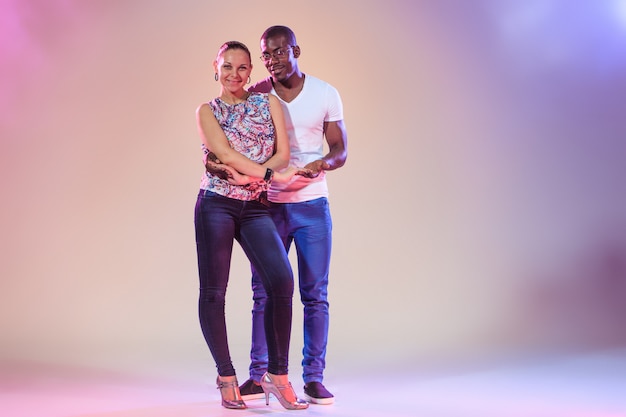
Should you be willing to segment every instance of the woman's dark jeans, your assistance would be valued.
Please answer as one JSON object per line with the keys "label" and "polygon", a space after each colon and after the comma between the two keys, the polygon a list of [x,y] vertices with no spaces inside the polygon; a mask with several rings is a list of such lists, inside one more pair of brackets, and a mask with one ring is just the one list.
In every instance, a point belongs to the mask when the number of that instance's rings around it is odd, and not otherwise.
{"label": "woman's dark jeans", "polygon": [[228,281],[234,239],[238,241],[254,268],[259,274],[268,297],[265,308],[264,321],[268,352],[268,372],[278,375],[288,374],[288,359],[292,314],[292,299],[294,288],[293,275],[285,249],[266,206],[257,201],[243,201],[229,198],[201,189],[195,207],[195,225],[200,287],[199,302],[199,314],[201,329],[216,364],[219,376],[234,376],[235,372],[228,347],[225,317],[225,298]]}

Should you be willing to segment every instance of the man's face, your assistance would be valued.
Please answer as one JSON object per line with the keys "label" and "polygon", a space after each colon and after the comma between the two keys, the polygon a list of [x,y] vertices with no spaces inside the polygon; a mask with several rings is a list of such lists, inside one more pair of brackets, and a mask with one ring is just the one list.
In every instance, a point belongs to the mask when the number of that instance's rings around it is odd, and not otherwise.
{"label": "man's face", "polygon": [[299,54],[299,47],[289,44],[288,38],[283,35],[276,36],[261,40],[261,50],[263,62],[272,77],[276,81],[280,81],[288,78],[294,73],[297,66],[297,57]]}

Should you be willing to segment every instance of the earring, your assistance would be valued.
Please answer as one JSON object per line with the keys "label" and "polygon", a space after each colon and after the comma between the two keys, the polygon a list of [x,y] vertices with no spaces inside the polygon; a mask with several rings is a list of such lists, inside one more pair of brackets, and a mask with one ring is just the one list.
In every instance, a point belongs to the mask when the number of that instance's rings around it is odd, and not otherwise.
{"label": "earring", "polygon": [[249,75],[247,83],[248,84],[252,83],[251,82],[251,78]]}
{"label": "earring", "polygon": [[214,77],[215,79],[215,81],[218,81],[218,75],[216,72]]}

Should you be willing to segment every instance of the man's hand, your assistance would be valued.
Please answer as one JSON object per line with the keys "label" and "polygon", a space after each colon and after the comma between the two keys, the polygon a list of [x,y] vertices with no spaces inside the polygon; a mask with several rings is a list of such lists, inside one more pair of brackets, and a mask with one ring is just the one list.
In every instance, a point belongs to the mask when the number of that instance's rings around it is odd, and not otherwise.
{"label": "man's hand", "polygon": [[205,167],[207,171],[223,180],[228,181],[229,184],[234,185],[246,185],[257,182],[262,182],[263,180],[259,178],[255,178],[241,173],[229,166],[221,163],[221,161],[211,151],[204,156]]}
{"label": "man's hand", "polygon": [[297,174],[307,178],[316,178],[321,172],[330,168],[327,162],[322,159],[308,163],[305,167],[298,170]]}
{"label": "man's hand", "polygon": [[228,180],[233,174],[229,171],[229,167],[221,163],[214,153],[210,152],[204,155],[203,160],[206,170],[210,173],[224,180]]}
{"label": "man's hand", "polygon": [[319,172],[316,173],[309,169],[303,168],[299,168],[296,173],[295,175],[298,175],[303,177],[313,179],[311,178],[316,178],[319,174]]}

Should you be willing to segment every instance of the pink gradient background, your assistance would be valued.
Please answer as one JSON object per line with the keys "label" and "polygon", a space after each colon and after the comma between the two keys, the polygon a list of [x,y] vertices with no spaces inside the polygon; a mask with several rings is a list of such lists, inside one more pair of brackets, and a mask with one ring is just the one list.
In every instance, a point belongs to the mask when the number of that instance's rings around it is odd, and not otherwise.
{"label": "pink gradient background", "polygon": [[[335,227],[331,285],[331,332],[328,358],[330,375],[338,368],[382,367],[624,347],[626,343],[626,132],[626,17],[624,1],[572,2],[567,0],[473,1],[275,1],[271,2],[2,0],[0,14],[0,183],[2,199],[0,233],[0,362],[31,362],[154,372],[214,371],[196,319],[197,272],[193,228],[193,207],[202,169],[194,112],[197,104],[218,94],[210,63],[221,42],[236,39],[248,44],[256,56],[259,35],[270,24],[286,24],[295,30],[302,48],[301,69],[335,85],[342,94],[350,142],[350,158],[344,169],[329,174]],[[235,364],[243,379],[247,365],[251,300],[248,263],[236,249],[228,297],[229,336]],[[299,359],[301,346],[301,311],[295,310],[292,356]],[[253,81],[267,76],[261,62],[254,60]],[[298,359],[293,359],[292,372],[298,374]]]}

